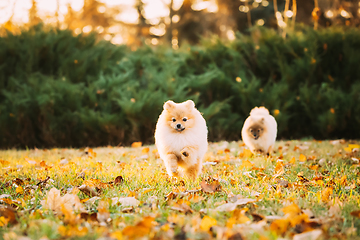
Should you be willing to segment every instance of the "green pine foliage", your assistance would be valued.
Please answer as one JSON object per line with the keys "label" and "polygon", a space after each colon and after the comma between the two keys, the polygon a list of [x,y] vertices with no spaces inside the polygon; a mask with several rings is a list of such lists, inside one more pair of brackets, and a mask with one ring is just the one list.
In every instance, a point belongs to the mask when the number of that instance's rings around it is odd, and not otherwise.
{"label": "green pine foliage", "polygon": [[239,140],[243,123],[253,107],[263,105],[274,115],[278,123],[278,139],[313,137],[317,139],[330,138],[359,138],[360,126],[360,41],[360,30],[353,28],[328,28],[317,31],[300,26],[284,39],[276,31],[262,28],[254,28],[247,34],[238,34],[235,41],[227,42],[214,38],[204,39],[200,46],[184,46],[177,51],[165,46],[154,48],[144,46],[132,51],[124,46],[116,46],[104,41],[97,42],[95,35],[74,35],[69,31],[50,28],[38,25],[17,35],[8,34],[0,39],[0,147],[70,147],[129,144],[135,141],[154,143],[153,135],[157,119],[162,110],[163,103],[169,99],[179,102],[192,99],[203,114],[209,129],[209,141]]}

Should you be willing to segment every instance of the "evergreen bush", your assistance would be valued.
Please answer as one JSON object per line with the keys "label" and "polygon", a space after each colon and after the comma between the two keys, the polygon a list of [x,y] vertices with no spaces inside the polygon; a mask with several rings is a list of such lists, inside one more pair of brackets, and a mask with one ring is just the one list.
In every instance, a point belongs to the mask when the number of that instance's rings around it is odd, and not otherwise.
{"label": "evergreen bush", "polygon": [[0,39],[0,147],[73,147],[127,144],[137,141],[153,143],[154,128],[164,102],[169,99],[179,102],[189,99],[193,99],[207,121],[210,141],[227,140],[239,140],[243,123],[253,107],[263,105],[274,115],[278,123],[278,139],[313,137],[317,139],[330,138],[359,138],[360,128],[360,69],[357,65],[360,61],[360,30],[353,28],[328,28],[317,31],[300,26],[284,39],[275,31],[263,28],[254,28],[247,35],[238,34],[235,41],[225,42],[216,38],[204,39],[200,46],[184,46],[177,51],[165,46],[154,48],[144,46],[132,51],[124,46],[115,46],[105,41],[96,42],[96,35],[74,35],[69,31],[50,28],[40,24],[18,35],[9,34]]}

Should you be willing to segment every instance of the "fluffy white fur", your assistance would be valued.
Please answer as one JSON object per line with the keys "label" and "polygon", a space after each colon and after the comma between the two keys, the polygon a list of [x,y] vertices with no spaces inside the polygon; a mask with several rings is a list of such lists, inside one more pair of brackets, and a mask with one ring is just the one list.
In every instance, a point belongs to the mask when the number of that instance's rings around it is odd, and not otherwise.
{"label": "fluffy white fur", "polygon": [[[164,108],[157,122],[155,133],[155,143],[160,156],[164,163],[169,176],[178,177],[185,175],[193,179],[196,178],[201,171],[203,159],[208,147],[207,134],[208,133],[206,123],[200,112],[196,109],[193,101],[189,100],[181,103],[175,103],[172,101],[168,101],[164,104]],[[178,131],[174,130],[177,124],[182,124],[186,128],[182,131]],[[187,122],[182,122],[183,118],[187,118]],[[176,118],[176,122],[172,123]]]}
{"label": "fluffy white fur", "polygon": [[[274,147],[277,134],[277,123],[274,117],[270,115],[268,110],[264,107],[256,107],[250,111],[250,115],[245,121],[242,130],[242,138],[244,142],[254,154],[258,152],[267,154],[271,154]],[[259,136],[253,133],[255,131],[259,131]]]}

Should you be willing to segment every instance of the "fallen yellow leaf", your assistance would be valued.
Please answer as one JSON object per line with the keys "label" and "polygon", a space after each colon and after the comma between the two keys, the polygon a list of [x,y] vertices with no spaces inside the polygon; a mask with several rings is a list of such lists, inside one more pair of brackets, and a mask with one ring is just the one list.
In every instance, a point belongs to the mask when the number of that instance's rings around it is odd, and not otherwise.
{"label": "fallen yellow leaf", "polygon": [[217,223],[216,219],[213,218],[208,216],[204,216],[202,220],[201,219],[201,223],[200,226],[201,230],[205,231],[209,231],[211,227],[216,225]]}
{"label": "fallen yellow leaf", "polygon": [[252,156],[254,154],[248,149],[243,149],[243,150],[242,154],[241,152],[239,156],[242,158],[248,158]]}
{"label": "fallen yellow leaf", "polygon": [[306,156],[302,154],[300,154],[299,159],[299,161],[304,162],[307,160]]}
{"label": "fallen yellow leaf", "polygon": [[146,154],[147,153],[149,152],[149,147],[145,147],[142,149],[142,153]]}
{"label": "fallen yellow leaf", "polygon": [[297,225],[307,221],[309,219],[308,215],[304,214],[302,214],[300,215],[294,216],[289,219],[291,224],[291,226],[295,227]]}
{"label": "fallen yellow leaf", "polygon": [[292,217],[300,214],[301,213],[301,209],[294,203],[281,209],[281,211],[285,213],[285,214],[289,214],[289,217]]}
{"label": "fallen yellow leaf", "polygon": [[144,217],[143,220],[138,223],[134,226],[128,226],[123,229],[122,233],[124,236],[128,236],[131,239],[140,237],[148,235],[150,233],[151,229],[154,224],[154,218],[152,217]]}
{"label": "fallen yellow leaf", "polygon": [[360,145],[358,144],[349,144],[348,147],[352,149],[356,148],[360,148]]}
{"label": "fallen yellow leaf", "polygon": [[340,184],[344,186],[345,185],[347,185],[347,176],[345,175],[343,176],[342,176],[340,180]]}
{"label": "fallen yellow leaf", "polygon": [[271,231],[276,233],[277,235],[281,235],[285,233],[290,225],[290,224],[289,220],[285,219],[278,219],[276,220],[275,220],[271,223],[270,228]]}
{"label": "fallen yellow leaf", "polygon": [[236,225],[236,218],[234,217],[230,217],[227,222],[226,225],[227,228],[231,229],[232,228],[235,223]]}
{"label": "fallen yellow leaf", "polygon": [[242,161],[242,163],[240,167],[240,169],[243,168],[250,168],[254,166],[255,165],[248,160],[244,160],[246,161]]}
{"label": "fallen yellow leaf", "polygon": [[6,226],[8,224],[9,220],[9,219],[3,216],[1,216],[0,219],[0,227]]}
{"label": "fallen yellow leaf", "polygon": [[132,146],[130,147],[137,148],[142,146],[142,142],[134,142],[130,145]]}
{"label": "fallen yellow leaf", "polygon": [[333,193],[333,189],[329,187],[325,188],[325,189],[321,191],[321,198],[323,202],[328,202],[331,194]]}
{"label": "fallen yellow leaf", "polygon": [[123,238],[122,231],[118,230],[116,231],[111,233],[110,236],[110,237],[115,239],[118,240],[122,240]]}
{"label": "fallen yellow leaf", "polygon": [[22,194],[23,194],[24,191],[22,187],[20,186],[18,186],[15,191],[17,192],[15,193]]}

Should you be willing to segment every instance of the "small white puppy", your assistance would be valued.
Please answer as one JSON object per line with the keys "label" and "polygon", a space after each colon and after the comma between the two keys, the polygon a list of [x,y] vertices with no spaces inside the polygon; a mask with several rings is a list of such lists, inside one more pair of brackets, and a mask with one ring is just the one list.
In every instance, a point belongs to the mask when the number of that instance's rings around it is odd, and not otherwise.
{"label": "small white puppy", "polygon": [[176,103],[170,100],[164,104],[162,113],[159,117],[156,127],[155,134],[155,143],[160,156],[164,163],[169,176],[178,177],[182,177],[184,174],[191,179],[195,179],[201,171],[203,159],[208,147],[207,134],[208,133],[206,123],[200,112],[195,107],[194,101],[190,100],[180,103]]}
{"label": "small white puppy", "polygon": [[251,110],[250,115],[245,121],[242,130],[242,138],[244,142],[250,149],[254,153],[261,153],[269,155],[272,151],[274,147],[277,134],[277,123],[274,117],[270,115],[268,110],[264,107],[256,107]]}

